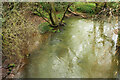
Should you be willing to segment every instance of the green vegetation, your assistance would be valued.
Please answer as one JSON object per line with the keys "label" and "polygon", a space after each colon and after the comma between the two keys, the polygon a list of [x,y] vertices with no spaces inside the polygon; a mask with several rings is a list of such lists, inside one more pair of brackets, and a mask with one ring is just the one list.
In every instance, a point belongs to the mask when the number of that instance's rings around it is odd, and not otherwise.
{"label": "green vegetation", "polygon": [[83,3],[79,2],[77,3],[78,2],[75,3],[76,9],[79,13],[80,12],[93,14],[95,13],[95,3]]}
{"label": "green vegetation", "polygon": [[120,31],[118,31],[118,44],[116,45],[120,46]]}
{"label": "green vegetation", "polygon": [[41,23],[38,28],[39,28],[40,33],[44,33],[49,31],[49,27],[50,27],[48,23],[46,21],[45,23]]}
{"label": "green vegetation", "polygon": [[57,30],[49,25],[46,21],[45,23],[41,23],[38,28],[39,28],[40,33],[42,34],[48,32],[60,32],[60,30],[58,28]]}
{"label": "green vegetation", "polygon": [[[8,64],[9,70],[8,74],[10,74],[12,70],[12,68],[18,65],[19,64],[20,64],[22,58],[23,60],[25,57],[28,53],[28,49],[29,45],[33,43],[33,41],[31,41],[32,37],[33,37],[32,34],[36,32],[38,28],[34,26],[31,22],[25,19],[24,14],[20,14],[23,13],[25,13],[24,9],[27,5],[27,3],[22,3],[24,4],[18,3],[3,3],[3,12],[2,17],[3,15],[2,28],[2,34],[1,32],[2,38],[2,50],[3,56],[2,54],[3,60],[2,59],[3,66],[4,68],[6,64]],[[16,7],[15,4],[18,4],[19,6]],[[20,7],[20,5],[24,5],[25,6]],[[27,8],[26,8],[27,10],[29,9]],[[5,75],[4,77],[6,77]]]}
{"label": "green vegetation", "polygon": [[15,67],[15,64],[10,64],[9,63],[8,68]]}
{"label": "green vegetation", "polygon": [[50,2],[52,3],[46,2],[43,3],[38,3],[34,4],[38,7],[36,8],[34,8],[34,14],[38,14],[37,15],[42,17],[48,24],[49,22],[49,25],[53,27],[57,27],[63,24],[62,22],[68,9],[73,3],[65,3],[63,4],[59,3],[59,7],[62,7],[60,9],[62,10],[62,14],[61,12],[59,16],[59,11],[58,13],[59,19],[57,16],[57,11],[58,11],[60,10],[56,10],[56,9],[58,5],[55,4],[55,2]]}
{"label": "green vegetation", "polygon": [[[112,15],[115,15],[118,10],[118,3],[94,2],[89,3],[88,1],[87,3],[81,2],[75,2],[71,3],[65,2],[34,2],[36,3],[28,2],[23,3],[17,2],[3,2],[3,9],[2,18],[0,17],[1,22],[2,20],[2,24],[0,22],[0,24],[2,27],[2,33],[0,33],[1,36],[2,34],[2,43],[3,61],[2,60],[3,64],[7,58],[9,62],[4,64],[9,64],[8,67],[10,67],[9,70],[9,75],[12,69],[11,68],[11,67],[15,67],[17,63],[20,63],[21,59],[25,59],[29,55],[30,51],[29,51],[32,47],[29,45],[34,45],[35,41],[33,41],[36,36],[43,35],[49,32],[53,33],[60,32],[60,28],[65,25],[64,19],[72,16],[76,16],[76,15],[74,15],[68,10],[70,9],[75,14],[79,14],[81,15],[82,13],[87,14],[84,18],[88,18],[89,15],[93,15],[92,17],[92,19],[94,15],[101,16],[105,16],[103,15],[107,13],[109,15],[105,15],[109,17],[110,14],[108,13],[112,13]],[[82,16],[84,16],[83,14]],[[45,39],[47,39],[46,37]],[[103,13],[100,13],[101,12]]]}

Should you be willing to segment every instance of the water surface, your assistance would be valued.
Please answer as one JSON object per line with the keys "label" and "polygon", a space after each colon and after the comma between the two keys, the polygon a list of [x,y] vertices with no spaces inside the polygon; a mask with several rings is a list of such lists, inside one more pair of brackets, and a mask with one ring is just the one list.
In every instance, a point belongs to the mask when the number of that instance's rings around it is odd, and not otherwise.
{"label": "water surface", "polygon": [[114,21],[116,20],[112,20],[112,22],[108,22],[104,20],[90,20],[75,18],[77,17],[73,18],[66,19],[67,24],[66,26],[62,28],[60,33],[57,33],[48,40],[48,42],[37,50],[35,50],[29,59],[29,63],[27,64],[25,69],[24,72],[23,77],[28,78],[112,78],[117,77],[117,58],[113,55],[115,55],[116,44],[117,40],[117,35],[112,31],[117,28],[118,24]]}

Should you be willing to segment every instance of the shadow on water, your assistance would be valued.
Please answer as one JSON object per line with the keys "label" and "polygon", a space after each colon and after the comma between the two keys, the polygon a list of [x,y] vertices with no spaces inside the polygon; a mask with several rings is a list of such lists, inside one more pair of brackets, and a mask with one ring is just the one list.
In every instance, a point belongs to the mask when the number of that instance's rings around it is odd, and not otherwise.
{"label": "shadow on water", "polygon": [[68,24],[62,29],[64,30],[59,33],[57,33],[48,40],[48,42],[37,50],[33,52],[33,53],[29,59],[29,63],[26,65],[23,76],[21,77],[28,78],[113,78],[117,77],[117,69],[118,71],[117,63],[118,59],[114,56],[116,52],[117,35],[113,33],[113,31],[116,27],[117,29],[117,22],[116,24],[114,19],[111,23],[109,23],[103,20],[98,21],[81,19],[76,18],[72,17],[74,18],[67,19],[66,21]]}

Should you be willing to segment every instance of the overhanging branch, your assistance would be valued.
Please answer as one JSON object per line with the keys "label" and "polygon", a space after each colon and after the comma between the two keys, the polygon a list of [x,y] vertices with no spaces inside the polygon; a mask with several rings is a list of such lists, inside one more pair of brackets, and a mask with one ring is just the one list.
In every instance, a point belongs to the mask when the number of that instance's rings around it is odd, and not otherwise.
{"label": "overhanging branch", "polygon": [[60,22],[61,24],[63,20],[67,11],[68,11],[68,8],[74,3],[70,3],[67,7],[65,11],[61,20]]}

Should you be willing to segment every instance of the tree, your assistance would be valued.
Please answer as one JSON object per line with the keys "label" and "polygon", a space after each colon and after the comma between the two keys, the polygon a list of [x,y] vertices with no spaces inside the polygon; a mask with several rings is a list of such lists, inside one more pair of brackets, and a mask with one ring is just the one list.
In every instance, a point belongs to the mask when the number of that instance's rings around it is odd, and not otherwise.
{"label": "tree", "polygon": [[41,16],[45,21],[49,23],[50,26],[55,27],[60,26],[58,25],[63,25],[63,21],[66,13],[67,13],[68,9],[73,3],[59,3],[60,5],[59,4],[59,8],[60,6],[63,7],[64,10],[63,13],[57,13],[61,15],[63,15],[59,18],[57,17],[56,8],[57,7],[55,3],[56,2],[46,2],[38,4],[39,8],[36,9],[36,13],[40,15],[38,16]]}

